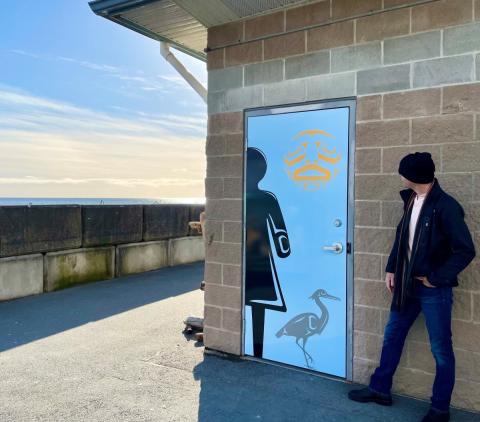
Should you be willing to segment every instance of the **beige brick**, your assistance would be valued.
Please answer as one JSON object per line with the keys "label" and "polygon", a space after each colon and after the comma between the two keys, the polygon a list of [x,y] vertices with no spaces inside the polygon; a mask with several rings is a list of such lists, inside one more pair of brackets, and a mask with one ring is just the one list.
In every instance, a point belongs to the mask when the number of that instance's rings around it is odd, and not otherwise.
{"label": "beige brick", "polygon": [[448,115],[433,117],[426,117],[412,120],[412,144],[450,143],[465,142],[473,141],[474,115],[462,114],[460,115]]}
{"label": "beige brick", "polygon": [[354,38],[354,30],[353,21],[346,21],[311,29],[307,31],[307,52],[326,49],[353,44]]}
{"label": "beige brick", "polygon": [[430,344],[422,342],[412,341],[408,341],[405,346],[409,355],[413,358],[409,360],[409,364],[411,368],[416,369],[423,370],[430,373],[435,373],[435,361],[432,354]]}
{"label": "beige brick", "polygon": [[224,57],[225,53],[225,49],[221,48],[221,49],[212,50],[207,53],[207,70],[211,70],[224,68],[225,66],[225,62]]}
{"label": "beige brick", "polygon": [[480,249],[477,241],[475,246],[477,253],[477,257],[460,273],[458,277],[459,287],[466,290],[470,290],[474,292],[480,292],[480,282],[479,284],[480,276],[480,260],[479,253]]}
{"label": "beige brick", "polygon": [[443,87],[443,113],[453,113],[473,111],[480,112],[480,83],[472,84]]}
{"label": "beige brick", "polygon": [[376,120],[381,119],[382,95],[373,95],[369,96],[359,97],[357,101],[357,121]]}
{"label": "beige brick", "polygon": [[357,147],[376,146],[392,146],[408,144],[409,138],[409,120],[397,120],[395,121],[383,121],[375,122],[357,123],[356,127],[357,131],[356,136]]}
{"label": "beige brick", "polygon": [[241,310],[237,310],[222,308],[222,325],[223,329],[233,332],[237,333],[241,333],[241,329],[242,317]]}
{"label": "beige brick", "polygon": [[233,333],[229,331],[221,330],[211,327],[205,326],[204,333],[204,341],[205,347],[211,349],[233,354],[236,355],[240,355],[241,351],[241,337],[240,333]]}
{"label": "beige brick", "polygon": [[409,33],[410,19],[410,13],[409,9],[401,9],[364,17],[357,20],[356,25],[356,42],[358,43],[376,40],[382,40],[385,38],[403,35]]}
{"label": "beige brick", "polygon": [[439,174],[437,172],[436,176],[443,190],[444,190],[462,203],[465,203],[472,200],[472,193],[473,189],[472,174],[453,174],[455,173]]}
{"label": "beige brick", "polygon": [[355,226],[380,226],[380,202],[376,201],[361,201],[357,200],[355,203]]}
{"label": "beige brick", "polygon": [[238,199],[242,198],[243,194],[243,179],[241,178],[225,178],[224,181],[224,198],[233,198]]}
{"label": "beige brick", "polygon": [[381,310],[377,308],[373,308],[357,305],[355,305],[354,310],[354,329],[371,333],[376,334],[383,334],[384,326],[382,325]]}
{"label": "beige brick", "polygon": [[426,399],[431,396],[431,387],[433,383],[434,374],[429,374],[421,370],[412,369],[401,367],[399,367],[395,375],[393,382],[392,391]]}
{"label": "beige brick", "polygon": [[400,175],[358,175],[355,177],[356,191],[356,198],[366,200],[397,200],[399,195],[399,190],[403,188]]}
{"label": "beige brick", "polygon": [[208,116],[208,134],[210,135],[224,133],[237,133],[243,130],[243,112],[231,112],[227,113],[212,114]]}
{"label": "beige brick", "polygon": [[385,282],[381,281],[359,280],[355,280],[355,304],[361,305],[370,306],[387,310],[390,308],[392,296],[386,287]]}
{"label": "beige brick", "polygon": [[463,204],[463,206],[465,213],[465,221],[471,231],[480,231],[480,202],[468,202]]}
{"label": "beige brick", "polygon": [[479,412],[480,410],[480,382],[469,381],[457,380],[452,394],[452,405],[463,408],[473,410]]}
{"label": "beige brick", "polygon": [[236,287],[240,287],[242,283],[242,279],[241,266],[239,265],[223,265],[223,284],[226,285]]}
{"label": "beige brick", "polygon": [[468,322],[457,320],[452,320],[453,341],[455,346],[463,349],[476,352],[480,352],[480,344],[478,340],[480,337],[480,324],[476,324],[472,322]]}
{"label": "beige brick", "polygon": [[472,320],[472,294],[471,292],[458,289],[454,289],[453,292],[454,297],[453,310],[453,316],[452,314],[453,319],[465,320],[468,321]]}
{"label": "beige brick", "polygon": [[226,146],[225,139],[225,135],[209,135],[206,139],[206,154],[209,155],[221,155],[225,154]]}
{"label": "beige brick", "polygon": [[264,42],[264,60],[286,57],[291,55],[300,54],[305,52],[305,41],[306,33],[303,31],[283,35],[267,39]]}
{"label": "beige brick", "polygon": [[213,199],[219,199],[223,198],[223,178],[218,177],[216,178],[206,178],[204,179],[205,183],[205,192],[206,198]]}
{"label": "beige brick", "polygon": [[356,331],[354,334],[354,356],[366,359],[373,359],[380,358],[382,343],[383,338],[379,335]]}
{"label": "beige brick", "polygon": [[381,205],[382,209],[381,208],[382,218],[382,226],[388,227],[392,227],[396,228],[400,220],[403,215],[403,201],[383,201]]}
{"label": "beige brick", "polygon": [[478,168],[480,161],[480,143],[465,143],[460,146],[458,145],[446,145],[442,146],[442,156],[443,158],[442,163],[443,167],[442,168],[444,172],[453,172],[457,171],[461,172],[478,170]]}
{"label": "beige brick", "polygon": [[243,173],[243,155],[231,155],[227,156],[207,156],[207,177],[241,177]]}
{"label": "beige brick", "polygon": [[437,88],[438,89],[427,89],[397,93],[385,94],[383,100],[383,117],[386,119],[392,119],[406,117],[415,117],[432,115],[436,114],[440,114],[441,90]]}
{"label": "beige brick", "polygon": [[416,152],[429,152],[432,156],[432,158],[438,169],[440,167],[441,161],[440,146],[422,146],[418,146],[406,147],[397,147],[385,148],[383,151],[383,156],[382,169],[384,173],[398,173],[399,164],[401,159],[408,154]]}
{"label": "beige brick", "polygon": [[480,293],[474,293],[473,296],[473,320],[476,322],[480,322]]}
{"label": "beige brick", "polygon": [[213,242],[219,242],[223,241],[222,222],[217,220],[213,220],[209,218],[205,221],[205,237],[207,245],[209,245]]}
{"label": "beige brick", "polygon": [[[480,200],[480,172],[475,172],[477,173],[473,173],[473,200],[477,201]],[[478,129],[478,124],[479,122],[477,120],[477,127]]]}
{"label": "beige brick", "polygon": [[213,262],[218,263],[240,265],[241,263],[241,245],[239,244],[217,242],[213,242],[206,250],[206,262]]}
{"label": "beige brick", "polygon": [[313,4],[287,10],[286,15],[286,29],[289,30],[308,27],[309,26],[326,22],[330,19],[330,0],[323,0],[323,1]]}
{"label": "beige brick", "polygon": [[223,225],[223,242],[237,243],[241,243],[242,241],[242,226],[241,222],[224,222]]}
{"label": "beige brick", "polygon": [[471,380],[476,381],[480,380],[480,353],[471,352],[458,349],[454,349],[456,364],[456,379]]}
{"label": "beige brick", "polygon": [[239,288],[215,284],[211,284],[205,283],[205,304],[220,307],[226,307],[236,309],[241,309],[241,291]]}
{"label": "beige brick", "polygon": [[425,0],[384,0],[384,8],[387,9],[391,7],[409,4],[412,4],[418,2],[422,2]]}
{"label": "beige brick", "polygon": [[236,134],[227,134],[225,137],[225,153],[228,154],[243,154],[244,148],[244,138],[243,133],[238,133]]}
{"label": "beige brick", "polygon": [[213,263],[205,263],[204,278],[205,282],[211,284],[222,284],[222,266],[221,264]]}
{"label": "beige brick", "polygon": [[376,280],[380,280],[382,276],[383,272],[383,268],[381,268],[381,256],[376,254],[355,253],[354,260],[354,279],[363,278]]}
{"label": "beige brick", "polygon": [[382,0],[364,0],[360,1],[356,0],[332,0],[332,16],[334,19],[345,18],[360,15],[374,11],[382,9]]}
{"label": "beige brick", "polygon": [[412,31],[415,32],[421,31],[453,25],[457,25],[472,21],[472,0],[441,0],[412,8]]}
{"label": "beige brick", "polygon": [[222,328],[222,309],[219,307],[210,306],[206,305],[204,308],[204,324],[209,326],[212,327],[218,328]]}
{"label": "beige brick", "polygon": [[395,230],[388,228],[360,228],[355,229],[356,250],[359,252],[384,253],[389,253],[393,244]]}
{"label": "beige brick", "polygon": [[255,41],[228,47],[226,48],[225,57],[225,66],[233,66],[262,61],[262,41]]}
{"label": "beige brick", "polygon": [[371,148],[367,149],[357,149],[356,153],[355,166],[355,172],[359,174],[364,173],[380,173],[381,163],[381,151],[378,147],[374,149]]}
{"label": "beige brick", "polygon": [[242,205],[240,200],[232,199],[211,199],[206,202],[206,213],[208,218],[216,220],[241,221],[242,213]]}
{"label": "beige brick", "polygon": [[480,114],[477,114],[476,119],[476,129],[477,127],[476,134],[476,140],[479,140],[480,142]]}
{"label": "beige brick", "polygon": [[234,43],[241,42],[243,34],[243,22],[235,22],[213,27],[208,29],[208,47],[213,48],[224,45]]}
{"label": "beige brick", "polygon": [[353,376],[354,382],[364,384],[368,384],[370,379],[371,374],[373,373],[378,363],[377,361],[370,360],[354,357],[353,366]]}
{"label": "beige brick", "polygon": [[256,38],[274,34],[282,33],[284,30],[284,10],[279,12],[273,13],[266,15],[257,17],[253,19],[247,20],[245,23],[245,40],[250,40]]}

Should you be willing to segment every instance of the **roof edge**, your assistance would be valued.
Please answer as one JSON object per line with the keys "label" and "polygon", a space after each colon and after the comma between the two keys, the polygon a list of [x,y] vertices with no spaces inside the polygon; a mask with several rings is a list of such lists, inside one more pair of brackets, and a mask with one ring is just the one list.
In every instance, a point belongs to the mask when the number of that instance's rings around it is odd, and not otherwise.
{"label": "roof edge", "polygon": [[93,0],[89,2],[90,9],[96,14],[105,17],[112,16],[110,15],[124,12],[159,0]]}
{"label": "roof edge", "polygon": [[147,4],[159,1],[160,0],[94,0],[89,2],[89,5],[92,11],[97,15],[103,17],[123,26],[140,34],[148,37],[156,41],[166,42],[176,49],[182,52],[205,62],[206,60],[206,54],[189,48],[173,40],[162,37],[155,33],[120,16],[120,13],[143,6]]}

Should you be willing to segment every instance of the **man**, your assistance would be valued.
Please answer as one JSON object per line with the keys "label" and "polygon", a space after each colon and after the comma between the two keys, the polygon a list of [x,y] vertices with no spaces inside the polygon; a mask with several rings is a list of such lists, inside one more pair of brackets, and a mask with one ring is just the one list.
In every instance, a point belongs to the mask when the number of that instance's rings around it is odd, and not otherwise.
{"label": "man", "polygon": [[359,402],[373,402],[384,405],[392,405],[391,393],[392,379],[400,359],[405,339],[411,326],[420,312],[424,313],[432,350],[436,363],[436,374],[433,386],[430,409],[422,421],[448,421],[451,396],[455,380],[455,361],[451,337],[452,288],[458,285],[457,276],[474,258],[475,251],[470,232],[464,221],[464,209],[454,198],[441,189],[438,180],[434,177],[435,165],[428,151],[406,155],[400,162],[398,170],[407,189],[399,191],[404,203],[404,213],[397,227],[395,240],[386,267],[386,287],[393,294],[388,323],[385,328],[380,364],[371,376],[369,386],[349,393],[349,398]]}

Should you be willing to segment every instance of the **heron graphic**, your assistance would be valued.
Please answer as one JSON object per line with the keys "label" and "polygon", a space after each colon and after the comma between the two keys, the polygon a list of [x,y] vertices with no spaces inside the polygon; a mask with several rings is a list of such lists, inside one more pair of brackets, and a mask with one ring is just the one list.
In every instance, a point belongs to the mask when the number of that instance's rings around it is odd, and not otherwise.
{"label": "heron graphic", "polygon": [[[309,312],[300,314],[294,317],[289,321],[276,333],[276,337],[288,336],[295,337],[296,343],[302,351],[304,355],[306,364],[308,368],[312,368],[313,358],[305,349],[307,341],[312,335],[320,335],[323,331],[329,320],[329,311],[321,299],[325,299],[340,300],[340,298],[330,295],[323,289],[318,289],[309,297],[315,301],[321,312],[319,315]],[[300,344],[300,340],[302,340],[302,344]]]}

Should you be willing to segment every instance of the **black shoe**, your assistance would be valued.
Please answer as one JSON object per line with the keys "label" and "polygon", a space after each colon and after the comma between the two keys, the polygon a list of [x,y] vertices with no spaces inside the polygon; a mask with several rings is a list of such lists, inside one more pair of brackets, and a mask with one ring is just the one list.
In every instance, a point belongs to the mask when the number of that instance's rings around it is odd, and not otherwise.
{"label": "black shoe", "polygon": [[427,414],[426,414],[422,420],[422,422],[447,422],[450,420],[450,416],[449,412],[438,412],[432,409],[430,409]]}
{"label": "black shoe", "polygon": [[371,390],[367,386],[365,388],[354,390],[349,391],[348,396],[351,400],[364,403],[370,402],[374,402],[381,405],[388,406],[392,406],[392,399],[390,395],[381,395]]}

